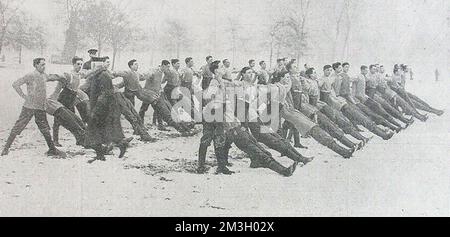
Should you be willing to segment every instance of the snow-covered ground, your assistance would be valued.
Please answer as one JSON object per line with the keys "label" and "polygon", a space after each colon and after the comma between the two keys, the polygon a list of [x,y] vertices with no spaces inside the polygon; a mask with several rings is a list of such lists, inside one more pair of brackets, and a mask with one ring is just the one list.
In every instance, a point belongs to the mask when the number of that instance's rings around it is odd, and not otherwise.
{"label": "snow-covered ground", "polygon": [[[284,178],[269,170],[249,168],[249,159],[235,149],[231,152],[233,167],[237,174],[230,176],[214,175],[215,167],[211,168],[208,175],[194,174],[200,135],[190,138],[177,137],[175,132],[161,133],[152,128],[151,133],[161,139],[157,143],[145,144],[137,140],[133,141],[125,160],[110,156],[106,162],[86,163],[95,154],[75,146],[73,137],[63,130],[62,141],[64,148],[71,156],[66,160],[53,160],[43,156],[47,146],[33,121],[14,144],[9,156],[0,158],[0,216],[450,216],[450,133],[449,112],[441,117],[431,115],[427,123],[416,122],[407,130],[402,132],[387,142],[375,137],[365,149],[356,153],[354,158],[346,161],[308,138],[302,141],[311,148],[299,152],[316,158],[312,163],[298,169],[292,177]],[[15,67],[6,69],[0,67],[0,142],[2,147],[14,122],[18,117],[22,102],[11,87],[11,82],[30,68]],[[409,82],[409,89],[435,106],[450,112],[449,94],[450,90],[450,81],[424,83],[420,81]],[[130,125],[124,120],[127,136],[132,134]],[[289,165],[290,161],[285,158],[278,158],[283,164]],[[49,72],[62,68],[50,65]],[[214,165],[211,151],[210,165]],[[277,159],[280,154],[274,153]]]}

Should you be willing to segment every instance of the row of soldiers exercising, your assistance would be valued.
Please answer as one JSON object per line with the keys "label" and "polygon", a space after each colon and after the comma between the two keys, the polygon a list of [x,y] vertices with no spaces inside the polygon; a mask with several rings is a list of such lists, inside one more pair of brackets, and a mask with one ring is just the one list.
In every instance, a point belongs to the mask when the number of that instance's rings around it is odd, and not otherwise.
{"label": "row of soldiers exercising", "polygon": [[[361,75],[353,81],[354,85],[352,91],[351,84],[352,82],[348,76],[349,64],[345,63],[343,69],[339,62],[333,65],[337,78],[331,78],[331,68],[333,67],[328,65],[324,67],[324,77],[319,79],[315,73],[315,69],[311,68],[306,71],[306,79],[300,77],[299,85],[303,86],[306,95],[313,98],[320,96],[322,100],[327,103],[331,107],[322,107],[322,111],[331,119],[344,115],[352,121],[364,126],[374,133],[388,140],[392,135],[385,135],[373,124],[381,125],[398,132],[402,129],[401,125],[394,119],[394,117],[405,123],[407,128],[413,121],[413,119],[406,119],[398,109],[394,108],[400,105],[403,111],[425,121],[426,117],[418,113],[414,108],[414,102],[410,104],[403,101],[402,96],[398,96],[389,88],[394,88],[407,96],[411,93],[405,92],[403,88],[395,84],[390,79],[388,84],[385,80],[380,80],[375,92],[370,98],[365,94],[366,90],[365,85],[368,72],[366,65],[361,68]],[[438,115],[442,115],[443,111],[437,110],[420,100],[416,100],[420,107],[427,111],[433,112]],[[303,107],[298,109],[306,114],[312,113],[303,105],[307,103],[300,103]],[[375,64],[371,68],[371,74],[375,74],[378,70]],[[342,119],[334,120],[338,125],[346,120]],[[339,97],[344,98],[347,104],[343,101],[339,104]],[[395,75],[399,75],[397,67],[394,71]],[[317,100],[313,99],[311,104],[316,105]],[[333,110],[338,110],[340,107],[342,114]],[[344,145],[349,142],[341,141]],[[320,95],[318,92],[320,86]],[[292,74],[292,69],[289,70]],[[337,98],[336,94],[340,95]],[[304,83],[308,81],[311,83]]]}
{"label": "row of soldiers exercising", "polygon": [[[109,58],[107,57],[101,59],[103,66],[84,75],[87,79],[87,90],[86,91],[90,93],[89,97],[78,88],[83,73],[80,69],[83,61],[81,58],[74,57],[73,62],[73,72],[62,75],[47,75],[45,72],[45,59],[41,58],[36,59],[32,62],[36,70],[15,82],[13,86],[19,95],[25,99],[25,103],[20,117],[12,131],[3,150],[2,155],[7,155],[15,137],[21,133],[33,116],[34,116],[40,130],[44,136],[49,147],[48,156],[66,157],[64,153],[56,149],[56,145],[52,137],[47,134],[49,130],[45,112],[55,116],[54,131],[54,137],[57,138],[59,124],[61,124],[75,136],[78,145],[82,145],[86,147],[93,147],[84,142],[89,139],[89,124],[91,124],[99,110],[92,109],[97,103],[96,99],[92,100],[92,81],[96,81],[100,75],[106,78],[104,83],[100,83],[102,89],[97,88],[95,97],[98,98],[100,92],[107,91],[109,96],[109,88],[105,89],[107,84],[114,79],[114,75],[107,70],[109,66]],[[141,137],[143,141],[156,141],[149,136],[138,114],[129,100],[113,86],[111,95],[113,100],[108,100],[108,104],[113,104],[112,109],[105,105],[101,110],[119,111],[119,117],[115,116],[111,120],[117,120],[122,113],[132,125],[134,129]],[[190,135],[190,128],[183,124],[174,122],[170,113],[171,107],[164,101],[164,97],[158,96],[158,92],[152,93],[147,90],[143,89],[140,93],[140,98],[144,101],[152,105],[161,115],[168,124],[172,126],[185,135]],[[46,82],[51,81],[59,81],[55,91],[49,99],[46,98]],[[105,151],[111,149],[109,144],[108,149],[95,144],[95,148],[97,152],[97,156],[100,160],[104,159]],[[121,150],[121,157],[126,150],[125,143],[117,138],[115,142],[122,145]],[[26,83],[29,95],[24,94],[20,87]],[[112,138],[117,137],[122,137],[121,132],[113,132]],[[84,120],[79,119],[75,114],[75,106]],[[118,131],[122,130],[120,126],[109,126],[116,127]],[[106,137],[109,135],[105,133],[101,137]],[[99,111],[103,114],[109,114],[104,111]],[[125,141],[130,141],[130,139],[125,139]],[[105,131],[109,129],[102,129]]]}
{"label": "row of soldiers exercising", "polygon": [[[261,154],[270,154],[257,144],[257,139],[250,135],[242,134],[243,132],[247,132],[247,130],[238,125],[230,125],[226,123],[214,121],[216,122],[203,122],[203,136],[201,140],[199,151],[199,172],[205,172],[206,150],[213,141],[218,162],[218,166],[217,173],[230,174],[234,173],[227,168],[228,160],[227,144],[233,143],[226,140],[229,139],[236,139],[236,135],[230,138],[226,136],[227,132],[238,133],[240,139],[241,146],[237,146],[252,158],[252,164],[259,162],[257,167],[263,167],[272,169],[284,175],[287,175],[270,165],[275,163],[261,158]],[[341,146],[334,140],[332,136],[325,131],[310,118],[300,112],[293,107],[292,96],[291,92],[292,82],[289,77],[283,76],[275,85],[284,93],[272,103],[280,103],[280,115],[290,122],[305,136],[310,136],[320,143],[346,158],[350,158],[357,147],[352,145],[352,148],[348,149]],[[239,83],[247,83],[247,86],[253,84],[252,70],[247,67],[242,70],[241,74],[243,78],[241,82],[234,81],[232,82],[222,79],[223,73],[221,62],[217,61],[212,63],[210,69],[214,76],[210,81],[207,90],[215,91],[215,100],[207,102],[207,106],[217,106],[218,109],[225,104],[223,93],[223,89],[227,84],[236,85],[243,85]],[[259,131],[257,125],[251,125],[251,130],[260,141],[267,144],[270,148],[275,148],[286,156],[286,147],[288,143],[281,137],[273,133],[262,137]],[[301,162],[305,164],[311,161],[311,158],[306,158],[300,155],[297,159],[289,157],[297,162]],[[333,124],[329,120],[323,119],[324,123]],[[290,151],[295,150],[292,146],[288,146]],[[368,139],[360,136],[364,141]],[[270,161],[274,160],[270,155]],[[231,130],[226,128],[231,126]]]}

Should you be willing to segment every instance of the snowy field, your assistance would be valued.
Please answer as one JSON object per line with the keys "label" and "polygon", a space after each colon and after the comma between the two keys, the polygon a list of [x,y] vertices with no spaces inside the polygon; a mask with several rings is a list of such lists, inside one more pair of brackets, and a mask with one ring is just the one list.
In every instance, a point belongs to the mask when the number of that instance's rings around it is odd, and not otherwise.
{"label": "snowy field", "polygon": [[[151,127],[151,134],[161,139],[158,143],[144,144],[135,139],[124,161],[112,156],[105,162],[86,163],[95,154],[75,146],[73,137],[64,130],[61,136],[63,148],[71,156],[66,160],[53,160],[43,156],[47,146],[33,121],[14,144],[8,157],[0,157],[0,216],[309,216],[450,216],[450,105],[449,101],[450,80],[434,83],[432,78],[421,78],[430,82],[424,83],[418,79],[412,82],[408,81],[408,89],[438,108],[445,109],[447,113],[441,117],[431,115],[427,123],[417,122],[387,142],[375,137],[371,143],[349,160],[344,160],[310,139],[302,140],[311,149],[299,151],[303,154],[317,158],[305,167],[299,167],[292,177],[284,178],[269,170],[263,169],[249,169],[249,159],[235,149],[231,152],[233,167],[237,174],[230,176],[214,175],[215,167],[211,168],[208,175],[198,175],[194,173],[200,136],[189,138],[177,137],[175,132],[161,133]],[[0,140],[2,148],[13,124],[18,116],[23,102],[11,87],[12,82],[28,71],[30,67],[0,68],[0,89]],[[127,137],[132,135],[131,125],[123,121]],[[215,165],[211,147],[209,165]],[[59,67],[49,65],[48,72],[55,72]],[[291,163],[287,158],[279,158],[285,166]],[[152,113],[148,112],[148,122]],[[277,159],[280,154],[274,153]]]}

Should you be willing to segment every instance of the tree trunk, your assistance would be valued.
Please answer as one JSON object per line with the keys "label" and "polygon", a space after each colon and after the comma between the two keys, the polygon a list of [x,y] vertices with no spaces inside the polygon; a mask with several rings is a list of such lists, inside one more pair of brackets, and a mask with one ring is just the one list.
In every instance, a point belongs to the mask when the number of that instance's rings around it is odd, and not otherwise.
{"label": "tree trunk", "polygon": [[69,18],[69,27],[66,31],[65,34],[65,41],[63,49],[62,56],[63,63],[70,63],[72,58],[76,55],[78,48],[79,37],[78,32],[76,20],[72,17],[73,18]]}
{"label": "tree trunk", "polygon": [[102,41],[100,38],[97,42],[98,47],[97,51],[98,49],[98,57],[101,57],[102,49]]}
{"label": "tree trunk", "polygon": [[0,36],[0,56],[2,53],[3,47],[5,39],[6,30],[3,26]]}
{"label": "tree trunk", "polygon": [[112,70],[114,70],[115,66],[117,52],[117,50],[118,52],[117,47],[113,47],[113,51],[112,66]]}
{"label": "tree trunk", "polygon": [[22,64],[22,47],[23,46],[19,45],[19,59],[18,63],[21,64]]}
{"label": "tree trunk", "polygon": [[272,68],[273,58],[273,42],[274,40],[272,35],[271,39],[270,50],[270,57],[269,68]]}

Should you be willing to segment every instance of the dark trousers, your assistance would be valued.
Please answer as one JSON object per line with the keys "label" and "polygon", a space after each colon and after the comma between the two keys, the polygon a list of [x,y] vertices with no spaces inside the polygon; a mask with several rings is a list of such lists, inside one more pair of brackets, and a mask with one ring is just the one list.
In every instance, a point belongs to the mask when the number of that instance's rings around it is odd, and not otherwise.
{"label": "dark trousers", "polygon": [[357,139],[363,141],[365,141],[366,138],[359,133],[354,127],[352,123],[340,112],[336,110],[333,109],[327,105],[324,105],[320,111],[320,112],[326,116],[337,125],[338,125],[338,127],[344,131],[344,133],[348,134]]}
{"label": "dark trousers", "polygon": [[335,140],[327,133],[318,126],[316,126],[311,129],[310,133],[313,138],[322,145],[327,147],[343,157],[348,158],[353,154],[350,150],[346,149],[335,142]]}
{"label": "dark trousers", "polygon": [[436,114],[442,114],[442,111],[439,110],[434,108],[426,102],[417,96],[412,94],[408,92],[406,92],[411,99],[413,103],[416,108],[424,111]]}
{"label": "dark trousers", "polygon": [[400,125],[393,125],[382,116],[375,112],[367,106],[361,103],[356,104],[356,106],[360,111],[361,112],[368,116],[371,119],[378,125],[381,125],[388,128],[393,130],[397,130]]}
{"label": "dark trousers", "polygon": [[[71,132],[74,136],[78,145],[80,145],[84,144],[85,133],[86,127],[82,120],[71,111],[68,108],[62,107],[61,108],[54,112],[55,123],[53,128],[54,136],[54,141],[56,142],[58,141],[59,125],[61,125],[66,129]],[[56,123],[58,123],[58,127],[54,127]]]}
{"label": "dark trousers", "polygon": [[164,89],[164,93],[166,97],[172,106],[179,100],[177,99],[172,99],[172,94],[173,90],[177,87],[176,86],[170,85],[166,85]]}
{"label": "dark trousers", "polygon": [[49,148],[54,150],[55,148],[50,132],[50,127],[47,120],[47,115],[45,111],[41,110],[31,109],[23,107],[19,118],[12,129],[5,148],[9,148],[17,136],[21,134],[33,117],[35,118],[35,122],[39,129],[41,133],[44,137]]}
{"label": "dark trousers", "polygon": [[403,114],[383,98],[377,96],[373,99],[378,103],[391,115],[395,118],[399,120],[404,123],[409,123],[409,121],[405,116],[404,118]]}
{"label": "dark trousers", "polygon": [[114,96],[119,106],[120,110],[121,113],[132,126],[135,134],[142,136],[149,136],[149,135],[139,115],[135,109],[133,103],[132,105],[132,101],[127,98],[125,93],[115,93]]}
{"label": "dark trousers", "polygon": [[390,102],[392,106],[399,106],[402,110],[403,113],[414,116],[414,117],[419,119],[423,119],[423,115],[419,114],[415,108],[410,105],[404,100],[399,96],[396,96],[389,101]]}
{"label": "dark trousers", "polygon": [[126,98],[131,102],[134,107],[135,104],[136,92],[131,91],[127,89],[125,89],[124,94],[125,98]]}
{"label": "dark trousers", "polygon": [[395,119],[395,118],[386,111],[379,103],[374,100],[370,98],[366,100],[367,101],[363,104],[365,105],[372,110],[372,111],[386,119],[388,121],[392,124],[399,127],[401,126]]}
{"label": "dark trousers", "polygon": [[334,138],[335,138],[339,141],[344,145],[350,148],[352,148],[357,145],[355,144],[345,136],[345,133],[335,124],[326,116],[322,113],[321,112],[317,112],[318,123],[321,128],[330,135]]}

